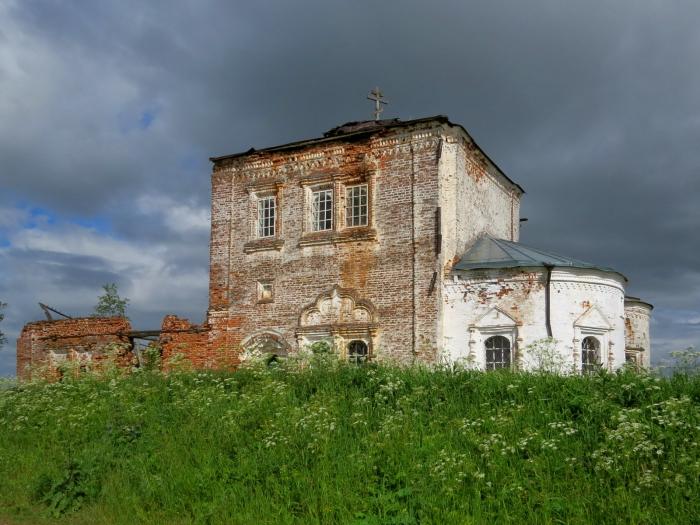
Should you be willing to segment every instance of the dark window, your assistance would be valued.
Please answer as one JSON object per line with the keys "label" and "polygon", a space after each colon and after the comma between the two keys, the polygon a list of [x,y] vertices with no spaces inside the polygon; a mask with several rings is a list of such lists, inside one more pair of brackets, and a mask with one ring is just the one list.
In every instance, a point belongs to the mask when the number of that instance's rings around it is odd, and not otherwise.
{"label": "dark window", "polygon": [[511,364],[511,347],[510,342],[505,336],[492,336],[486,340],[485,344],[486,354],[486,370],[492,370],[504,368],[510,368]]}
{"label": "dark window", "polygon": [[368,348],[367,344],[363,341],[359,340],[353,340],[348,345],[348,355],[349,361],[355,363],[359,364],[365,362],[368,357]]}
{"label": "dark window", "polygon": [[597,339],[589,336],[584,338],[582,342],[582,352],[581,356],[582,370],[583,373],[592,373],[600,369],[600,362],[599,353],[600,345]]}
{"label": "dark window", "polygon": [[262,303],[266,303],[273,302],[274,297],[274,293],[273,284],[270,282],[258,281],[258,302]]}

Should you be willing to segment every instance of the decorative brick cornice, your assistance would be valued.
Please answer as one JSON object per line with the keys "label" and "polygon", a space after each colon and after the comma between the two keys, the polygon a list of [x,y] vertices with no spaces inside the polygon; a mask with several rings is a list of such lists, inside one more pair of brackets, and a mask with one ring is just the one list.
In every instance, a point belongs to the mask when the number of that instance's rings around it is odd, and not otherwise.
{"label": "decorative brick cornice", "polygon": [[318,151],[285,155],[284,160],[277,162],[270,160],[242,161],[230,165],[222,169],[221,171],[253,180],[263,178],[282,176],[287,174],[340,167],[344,162],[345,149],[341,147],[334,147]]}
{"label": "decorative brick cornice", "polygon": [[400,136],[376,140],[372,145],[375,155],[382,157],[388,157],[409,154],[412,147],[414,152],[421,152],[437,148],[440,141],[440,134],[437,132],[423,132],[410,135],[408,134]]}

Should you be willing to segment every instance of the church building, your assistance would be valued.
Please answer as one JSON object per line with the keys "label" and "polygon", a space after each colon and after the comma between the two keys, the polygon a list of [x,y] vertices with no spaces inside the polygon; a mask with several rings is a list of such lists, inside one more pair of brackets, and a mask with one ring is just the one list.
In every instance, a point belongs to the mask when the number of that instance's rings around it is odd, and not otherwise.
{"label": "church building", "polygon": [[650,304],[625,296],[626,276],[613,269],[545,252],[519,243],[521,187],[508,177],[471,138],[464,128],[441,116],[405,121],[395,119],[346,123],[315,139],[213,158],[209,326],[232,345],[284,354],[301,350],[323,340],[343,359],[458,363],[481,369],[534,366],[525,351],[531,344],[550,336],[562,361],[576,370],[617,369],[627,361],[648,367],[650,358],[649,329]]}
{"label": "church building", "polygon": [[[568,370],[583,372],[604,368],[613,371],[627,363],[644,368],[650,365],[650,303],[625,295],[626,276],[613,269],[539,250],[520,243],[520,203],[524,191],[483,152],[463,127],[442,116],[403,121],[397,119],[351,122],[335,128],[318,138],[212,158],[209,307],[204,324],[195,325],[169,314],[160,330],[148,333],[159,341],[165,363],[178,354],[199,368],[236,367],[246,349],[283,356],[321,346],[337,354],[339,358],[356,362],[389,360],[404,363],[453,364],[485,370],[511,367],[523,369],[538,367],[536,349],[544,347]],[[80,318],[26,324],[18,342],[17,367],[20,378],[38,365],[77,360],[87,364],[98,361],[102,347],[117,342],[134,350],[134,339],[145,334],[133,331],[125,318]]]}

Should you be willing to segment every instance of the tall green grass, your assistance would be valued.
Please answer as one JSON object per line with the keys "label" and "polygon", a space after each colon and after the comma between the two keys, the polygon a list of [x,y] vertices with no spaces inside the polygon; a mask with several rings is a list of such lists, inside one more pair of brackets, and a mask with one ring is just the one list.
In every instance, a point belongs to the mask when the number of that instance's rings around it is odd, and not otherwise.
{"label": "tall green grass", "polygon": [[165,376],[155,372],[137,373],[125,378],[85,378],[53,383],[9,385],[0,392],[0,516],[18,523],[160,523],[175,524],[241,523],[245,524],[326,523],[383,524],[448,523],[693,523],[700,519],[700,379],[683,375],[665,379],[627,373],[586,377],[504,373],[484,373],[368,365],[359,367],[318,360],[301,367],[295,364],[244,369],[234,373],[184,372]]}

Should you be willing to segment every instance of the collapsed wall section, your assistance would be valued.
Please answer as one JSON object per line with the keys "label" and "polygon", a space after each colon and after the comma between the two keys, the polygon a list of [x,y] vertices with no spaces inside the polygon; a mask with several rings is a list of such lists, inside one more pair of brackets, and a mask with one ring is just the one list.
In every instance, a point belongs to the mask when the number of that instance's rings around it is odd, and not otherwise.
{"label": "collapsed wall section", "polygon": [[117,366],[131,366],[133,345],[127,334],[131,329],[128,319],[121,317],[83,317],[50,321],[37,321],[25,325],[17,341],[17,377],[22,380],[29,379],[39,374],[51,377],[60,377],[63,366],[72,363],[78,370],[98,368],[107,357],[116,358]]}
{"label": "collapsed wall section", "polygon": [[194,324],[185,319],[172,315],[167,315],[163,320],[159,342],[162,351],[163,369],[167,371],[181,366],[192,367],[198,369],[227,369],[234,368],[238,363],[238,352],[231,347],[220,342],[217,337],[218,331],[212,330],[210,324]]}

